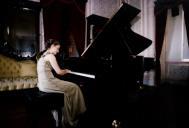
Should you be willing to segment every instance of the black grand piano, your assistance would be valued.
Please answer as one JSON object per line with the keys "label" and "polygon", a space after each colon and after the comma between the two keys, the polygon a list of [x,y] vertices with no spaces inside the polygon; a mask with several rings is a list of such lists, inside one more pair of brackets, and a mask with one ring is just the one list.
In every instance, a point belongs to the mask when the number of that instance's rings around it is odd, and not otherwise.
{"label": "black grand piano", "polygon": [[[87,48],[79,58],[69,58],[64,61],[64,66],[74,71],[79,72],[95,75],[95,79],[87,78],[83,80],[86,82],[82,82],[83,86],[84,94],[86,98],[86,102],[88,107],[88,120],[83,122],[90,124],[89,128],[90,127],[111,127],[111,122],[115,119],[121,120],[127,122],[128,116],[129,107],[129,103],[132,98],[132,96],[136,93],[141,80],[140,57],[136,56],[151,45],[152,41],[132,31],[131,26],[131,21],[136,17],[140,10],[136,8],[125,3],[123,3],[117,12],[105,24],[100,32],[96,36],[91,44],[89,44]],[[73,79],[81,80],[82,78],[78,77]]]}

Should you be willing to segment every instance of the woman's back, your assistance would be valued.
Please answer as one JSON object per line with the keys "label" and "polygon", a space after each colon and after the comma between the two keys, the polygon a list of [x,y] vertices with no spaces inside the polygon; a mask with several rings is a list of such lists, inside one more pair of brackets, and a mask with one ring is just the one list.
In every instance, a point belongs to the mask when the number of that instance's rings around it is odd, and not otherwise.
{"label": "woman's back", "polygon": [[50,62],[45,60],[45,56],[47,55],[43,55],[38,59],[37,63],[37,67],[38,81],[38,86],[40,86],[44,84],[50,84],[50,80],[54,79],[55,78],[52,72],[52,65],[51,67]]}

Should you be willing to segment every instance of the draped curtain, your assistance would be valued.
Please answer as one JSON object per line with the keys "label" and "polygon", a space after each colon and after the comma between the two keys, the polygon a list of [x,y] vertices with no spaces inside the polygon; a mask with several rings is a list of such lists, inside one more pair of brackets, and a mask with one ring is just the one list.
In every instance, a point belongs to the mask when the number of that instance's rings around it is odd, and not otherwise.
{"label": "draped curtain", "polygon": [[[156,84],[159,85],[161,80],[161,71],[160,58],[163,44],[164,40],[165,30],[166,26],[167,14],[168,9],[172,9],[173,12],[175,8],[176,7],[180,4],[182,4],[184,12],[185,21],[187,33],[187,37],[189,38],[189,2],[186,0],[157,0],[155,3],[155,7],[154,11],[155,17],[155,29],[156,27],[155,34],[155,40],[156,58]],[[188,42],[189,44],[189,41]]]}
{"label": "draped curtain", "polygon": [[187,33],[188,43],[189,45],[189,1],[187,0],[185,0],[182,5],[183,5],[184,14],[186,29]]}
{"label": "draped curtain", "polygon": [[161,6],[157,4],[155,6],[154,12],[155,10],[155,42],[156,58],[156,73],[155,77],[156,75],[155,81],[156,79],[156,85],[157,85],[161,84],[159,83],[161,78],[161,72],[160,57],[163,44],[164,37],[166,24],[167,16],[167,8]]}
{"label": "draped curtain", "polygon": [[41,0],[40,2],[43,9],[43,15],[44,31],[44,35],[45,41],[50,38],[56,39],[60,41],[65,49],[68,49],[70,42],[69,38],[70,36],[74,38],[75,44],[79,53],[80,54],[81,54],[84,48],[85,32],[85,8],[86,0]]}

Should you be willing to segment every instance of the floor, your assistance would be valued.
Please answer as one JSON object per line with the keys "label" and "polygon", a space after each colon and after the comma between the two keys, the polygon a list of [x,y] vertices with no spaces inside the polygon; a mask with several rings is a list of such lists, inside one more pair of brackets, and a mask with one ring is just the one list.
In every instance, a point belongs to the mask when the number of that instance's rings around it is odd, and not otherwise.
{"label": "floor", "polygon": [[[184,125],[188,127],[189,125],[188,120],[189,120],[188,116],[189,112],[188,110],[189,106],[187,105],[189,101],[188,97],[189,93],[189,87],[185,86],[164,84],[159,87],[141,86],[140,90],[134,95],[130,95],[130,97],[127,105],[127,109],[122,113],[120,117],[118,115],[114,117],[109,117],[112,115],[106,114],[103,110],[101,114],[101,112],[97,111],[96,112],[94,108],[90,108],[85,114],[81,116],[81,119],[78,128],[112,128],[112,122],[114,119],[120,121],[120,128],[136,128],[140,127],[149,128],[175,128],[179,126],[180,128]],[[2,101],[1,99],[0,112],[0,127],[5,128],[13,128],[17,127],[22,128],[33,128],[32,121],[30,116],[27,112],[25,108],[26,107],[20,99],[5,99]],[[38,122],[35,128],[53,128],[53,120],[50,115],[46,114],[38,118]],[[177,122],[179,118],[180,122]]]}
{"label": "floor", "polygon": [[[140,90],[135,94],[137,95],[131,95],[128,103],[127,110],[123,112],[124,114],[119,117],[114,118],[120,121],[120,128],[140,128],[138,127],[147,128],[175,128],[184,124],[184,125],[189,126],[186,121],[188,114],[188,110],[189,106],[187,104],[189,101],[188,97],[189,93],[189,87],[185,86],[177,85],[162,84],[161,87],[159,87],[141,86]],[[112,122],[115,119],[110,120],[106,120],[106,119],[110,119],[108,114],[104,119],[104,117],[100,117],[104,115],[100,115],[96,117],[85,118],[82,123],[81,128],[93,128],[100,127],[111,128]],[[179,121],[176,119],[181,119],[181,122],[177,122]],[[107,126],[107,121],[109,123]],[[103,125],[103,123],[106,124],[106,125]]]}

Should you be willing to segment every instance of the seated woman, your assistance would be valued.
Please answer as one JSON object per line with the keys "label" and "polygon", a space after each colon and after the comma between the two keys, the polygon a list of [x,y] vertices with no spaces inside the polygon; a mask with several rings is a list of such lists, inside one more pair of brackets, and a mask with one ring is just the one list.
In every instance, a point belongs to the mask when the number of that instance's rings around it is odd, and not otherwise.
{"label": "seated woman", "polygon": [[79,86],[71,82],[65,81],[58,79],[53,75],[52,70],[53,68],[58,75],[64,75],[70,72],[70,70],[66,69],[61,69],[58,64],[55,56],[59,51],[60,47],[60,43],[56,40],[50,38],[47,42],[47,49],[43,52],[38,60],[37,65],[38,81],[38,85],[37,85],[40,91],[48,92],[63,93],[64,93],[65,97],[64,98],[63,117],[63,127],[65,128],[76,127],[77,124],[79,119],[78,120],[79,115],[85,112],[86,108],[84,98]]}

